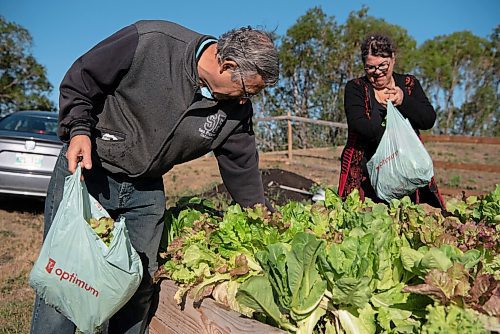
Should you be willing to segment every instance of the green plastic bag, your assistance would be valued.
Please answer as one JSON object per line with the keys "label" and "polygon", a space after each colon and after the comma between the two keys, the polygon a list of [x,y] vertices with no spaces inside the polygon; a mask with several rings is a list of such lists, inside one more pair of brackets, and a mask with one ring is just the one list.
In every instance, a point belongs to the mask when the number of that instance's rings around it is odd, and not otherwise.
{"label": "green plastic bag", "polygon": [[44,242],[39,256],[30,274],[29,282],[39,296],[73,322],[83,333],[91,333],[120,309],[136,291],[142,278],[143,271],[140,257],[131,245],[124,218],[114,224],[113,237],[108,248],[87,222],[91,217],[98,218],[109,215],[104,209],[88,192],[84,182],[80,182],[81,170],[79,166],[74,174],[66,177],[63,198]]}
{"label": "green plastic bag", "polygon": [[392,199],[399,199],[414,192],[418,188],[425,186],[429,183],[434,175],[433,164],[431,158],[409,122],[393,105],[391,101],[388,101],[387,106],[386,128],[381,140],[374,155],[367,163],[367,167],[369,174],[371,183],[378,197],[388,202]]}

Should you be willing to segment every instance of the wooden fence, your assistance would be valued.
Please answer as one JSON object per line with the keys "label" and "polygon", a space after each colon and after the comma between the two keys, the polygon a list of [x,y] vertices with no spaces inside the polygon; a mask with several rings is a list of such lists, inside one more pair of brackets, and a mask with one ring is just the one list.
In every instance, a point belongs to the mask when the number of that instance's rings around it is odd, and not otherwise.
{"label": "wooden fence", "polygon": [[[318,120],[295,116],[291,116],[289,112],[287,116],[281,116],[258,118],[254,119],[255,122],[282,121],[287,121],[287,147],[288,163],[293,163],[293,131],[292,122],[299,122],[347,129],[347,124],[322,120]],[[500,145],[500,137],[484,137],[462,136],[436,135],[423,134],[422,138],[424,142],[447,142],[454,143],[477,144],[481,144]],[[457,163],[453,163],[444,161],[434,161],[435,167],[465,170],[472,171],[479,171],[500,173],[500,166],[496,165]]]}

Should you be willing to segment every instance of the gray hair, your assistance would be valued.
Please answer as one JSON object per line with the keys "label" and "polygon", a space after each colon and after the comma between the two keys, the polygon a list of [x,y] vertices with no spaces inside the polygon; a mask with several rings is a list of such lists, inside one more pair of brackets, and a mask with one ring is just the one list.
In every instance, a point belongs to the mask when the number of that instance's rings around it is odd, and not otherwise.
{"label": "gray hair", "polygon": [[266,86],[273,85],[278,81],[279,73],[279,66],[278,53],[274,45],[270,34],[261,30],[254,29],[249,26],[232,30],[223,34],[219,39],[217,43],[217,54],[220,62],[228,60],[236,62],[239,68],[239,72],[245,77],[250,77],[259,74],[262,78]]}

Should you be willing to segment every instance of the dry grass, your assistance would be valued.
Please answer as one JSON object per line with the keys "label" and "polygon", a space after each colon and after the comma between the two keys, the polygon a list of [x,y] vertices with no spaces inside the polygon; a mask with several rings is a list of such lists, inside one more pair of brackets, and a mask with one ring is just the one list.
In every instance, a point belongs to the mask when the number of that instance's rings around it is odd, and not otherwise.
{"label": "dry grass", "polygon": [[0,290],[1,294],[0,301],[0,333],[28,333],[31,319],[31,309],[34,298],[34,293],[27,283],[29,274],[41,246],[43,225],[42,202],[22,199],[1,199],[1,209],[10,208],[6,210],[1,210],[0,219]]}

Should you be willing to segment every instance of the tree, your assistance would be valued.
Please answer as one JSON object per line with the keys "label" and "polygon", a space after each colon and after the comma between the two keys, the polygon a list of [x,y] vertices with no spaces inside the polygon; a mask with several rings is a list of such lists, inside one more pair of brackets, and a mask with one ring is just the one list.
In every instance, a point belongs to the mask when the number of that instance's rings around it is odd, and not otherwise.
{"label": "tree", "polygon": [[491,98],[491,92],[483,89],[476,89],[494,79],[489,73],[493,67],[492,44],[487,40],[474,35],[469,30],[436,37],[423,43],[418,52],[419,58],[418,71],[423,82],[424,87],[429,93],[438,113],[438,125],[442,133],[465,133],[468,127],[463,127],[467,123],[461,114],[459,105],[464,105],[464,111],[470,115],[471,107],[470,103],[473,96]]}
{"label": "tree", "polygon": [[396,62],[395,71],[399,73],[408,73],[414,68],[416,61],[416,42],[414,38],[410,36],[405,29],[397,25],[391,24],[382,19],[369,16],[367,7],[362,7],[360,10],[351,12],[348,17],[345,24],[341,25],[339,38],[341,43],[337,53],[333,56],[336,61],[331,67],[336,69],[335,77],[337,81],[332,87],[336,87],[337,94],[338,98],[334,107],[329,109],[324,116],[325,119],[340,122],[346,122],[343,108],[344,100],[344,88],[348,80],[364,75],[360,46],[367,34],[380,33],[390,36],[396,47]]}
{"label": "tree", "polygon": [[[364,75],[360,46],[364,38],[370,33],[382,33],[390,36],[396,45],[396,73],[414,73],[422,84],[438,115],[438,131],[455,134],[493,136],[500,135],[498,99],[500,84],[500,71],[499,44],[500,26],[496,27],[490,39],[480,38],[467,31],[454,33],[446,36],[438,36],[425,42],[418,48],[415,40],[404,28],[389,23],[382,19],[369,16],[367,7],[351,12],[344,24],[337,23],[335,17],[326,15],[320,7],[313,7],[297,20],[280,39],[277,35],[280,63],[280,80],[276,86],[260,95],[254,106],[258,117],[285,115],[289,112],[293,115],[345,123],[344,100],[344,88],[348,80]],[[341,129],[295,123],[294,128],[294,146],[302,148],[343,143],[347,132]],[[261,123],[256,129],[260,147],[268,150],[282,149],[286,142],[286,125],[282,122]]]}
{"label": "tree", "polygon": [[500,57],[498,53],[500,42],[500,26],[496,26],[484,50],[474,67],[470,75],[473,78],[469,81],[472,85],[467,86],[465,90],[465,101],[459,109],[454,122],[456,132],[461,134],[485,136],[500,136],[500,109],[498,108],[500,75]]}
{"label": "tree", "polygon": [[[302,117],[318,118],[322,116],[324,93],[332,94],[330,89],[325,90],[325,87],[329,88],[333,73],[330,66],[331,55],[337,47],[334,37],[337,29],[334,19],[325,15],[321,8],[316,7],[309,10],[302,16],[287,30],[286,35],[282,38],[279,50],[282,78],[279,91],[281,108],[284,112],[289,111],[294,115]],[[317,135],[313,136],[309,135],[305,124],[298,124],[297,139],[298,146],[305,147],[309,146],[309,140],[320,139]]]}
{"label": "tree", "polygon": [[[344,87],[348,80],[364,74],[360,54],[360,44],[368,33],[382,32],[391,36],[401,51],[397,53],[398,60],[396,69],[405,71],[412,68],[415,61],[416,42],[403,28],[388,23],[381,19],[368,16],[368,8],[364,7],[355,12],[351,12],[345,24],[339,25],[334,18],[326,15],[319,6],[309,10],[290,27],[282,38],[279,49],[281,68],[281,79],[275,92],[278,96],[276,110],[283,114],[288,111],[297,116],[322,119],[337,122],[345,122],[346,118],[343,108]],[[297,124],[296,142],[299,147],[315,146],[318,144],[342,142],[346,132],[340,132],[338,128],[333,129],[317,126]]]}
{"label": "tree", "polygon": [[48,81],[45,68],[36,61],[31,52],[32,42],[32,38],[29,32],[23,27],[12,22],[8,22],[3,16],[0,16],[0,115],[3,116],[18,110],[54,110],[55,108],[48,96],[52,89],[52,85]]}

